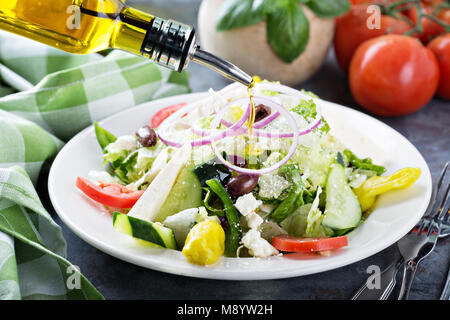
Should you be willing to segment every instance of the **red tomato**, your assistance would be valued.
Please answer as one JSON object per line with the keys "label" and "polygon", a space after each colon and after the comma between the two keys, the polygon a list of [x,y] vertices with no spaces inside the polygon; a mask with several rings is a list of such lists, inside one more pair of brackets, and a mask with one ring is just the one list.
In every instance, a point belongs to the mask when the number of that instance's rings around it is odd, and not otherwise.
{"label": "red tomato", "polygon": [[[441,25],[437,23],[426,17],[424,17],[421,19],[423,31],[418,37],[422,42],[426,44],[435,37],[446,32],[445,28]],[[443,1],[437,0],[430,0],[428,1],[422,1],[421,5],[423,13],[430,15],[432,15],[436,8]],[[450,25],[450,9],[444,8],[440,10],[435,15],[436,18]],[[413,23],[417,25],[418,21],[418,12],[417,7],[413,6],[409,11],[409,16]]]}
{"label": "red tomato", "polygon": [[450,33],[436,38],[428,44],[428,48],[433,51],[437,58],[439,66],[440,72],[440,80],[438,89],[437,94],[442,98],[450,100]]}
{"label": "red tomato", "polygon": [[399,35],[387,35],[367,41],[358,48],[351,62],[349,78],[351,91],[356,101],[362,106],[375,114],[383,116],[396,116],[410,114],[422,108],[431,100],[437,89],[439,81],[439,68],[437,60],[432,51],[425,47],[415,38]]}
{"label": "red tomato", "polygon": [[332,237],[306,238],[300,238],[289,235],[284,234],[273,237],[272,241],[272,245],[278,250],[288,252],[309,252],[324,251],[336,249],[343,247],[348,245],[348,241],[347,236]]}
{"label": "red tomato", "polygon": [[337,20],[336,27],[336,31],[334,41],[334,48],[337,60],[341,68],[346,72],[348,72],[351,60],[356,50],[364,41],[390,33],[391,34],[402,34],[410,30],[411,26],[407,22],[385,15],[381,15],[380,22],[380,28],[369,29],[368,22],[372,14],[367,12],[368,5],[353,5],[351,11]]}
{"label": "red tomato", "polygon": [[144,192],[143,190],[139,191],[130,191],[125,187],[121,185],[113,183],[101,183],[98,185],[85,178],[78,177],[76,181],[76,186],[86,195],[90,198],[104,205],[116,208],[130,208],[134,206],[134,205]]}
{"label": "red tomato", "polygon": [[186,103],[179,103],[181,104],[172,105],[164,108],[160,110],[155,114],[151,120],[151,126],[152,128],[156,128],[167,118],[172,114],[174,113],[183,107],[186,106]]}
{"label": "red tomato", "polygon": [[[397,0],[350,0],[350,1],[352,5],[367,4],[372,4],[381,5],[385,7],[386,8],[390,5],[395,3],[399,1]],[[403,8],[401,7],[405,8],[409,5],[407,3],[403,4],[399,4],[394,8],[396,9]],[[401,12],[404,12],[406,10],[401,10]],[[432,0],[435,1],[440,1],[438,0]]]}
{"label": "red tomato", "polygon": [[351,0],[349,1],[353,4],[384,4],[384,5],[396,2],[398,0]]}

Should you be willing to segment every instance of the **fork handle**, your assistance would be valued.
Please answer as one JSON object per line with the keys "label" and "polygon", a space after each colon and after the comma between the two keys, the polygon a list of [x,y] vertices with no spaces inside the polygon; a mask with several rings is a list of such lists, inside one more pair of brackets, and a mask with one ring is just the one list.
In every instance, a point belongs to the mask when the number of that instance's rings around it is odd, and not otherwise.
{"label": "fork handle", "polygon": [[440,297],[440,300],[449,300],[450,298],[450,268],[447,275],[447,278],[445,283],[444,288]]}
{"label": "fork handle", "polygon": [[417,262],[413,260],[408,260],[404,265],[404,270],[403,279],[400,291],[398,298],[398,300],[408,300],[409,295],[412,284],[416,273],[417,267]]}
{"label": "fork handle", "polygon": [[394,262],[381,272],[379,280],[380,284],[380,288],[374,288],[368,284],[370,278],[368,278],[360,289],[356,293],[351,299],[354,300],[386,300],[390,295],[396,283],[396,276],[399,270],[403,264],[403,259],[399,258],[398,260]]}

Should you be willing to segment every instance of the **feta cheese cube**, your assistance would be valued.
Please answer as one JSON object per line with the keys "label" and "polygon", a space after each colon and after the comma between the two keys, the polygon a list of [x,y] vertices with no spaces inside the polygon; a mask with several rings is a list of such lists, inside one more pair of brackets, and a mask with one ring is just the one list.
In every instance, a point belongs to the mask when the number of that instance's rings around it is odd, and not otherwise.
{"label": "feta cheese cube", "polygon": [[251,213],[246,216],[246,218],[248,227],[252,229],[257,229],[264,221],[262,217],[258,214],[254,212]]}
{"label": "feta cheese cube", "polygon": [[278,250],[273,247],[269,242],[262,238],[260,232],[255,229],[251,229],[246,233],[242,239],[243,245],[248,249],[250,254],[256,257],[264,258],[278,254]]}
{"label": "feta cheese cube", "polygon": [[256,211],[257,208],[261,205],[262,205],[262,201],[255,198],[252,193],[250,193],[245,195],[238,198],[235,204],[235,206],[238,210],[243,216],[246,216]]}
{"label": "feta cheese cube", "polygon": [[137,149],[137,141],[135,137],[131,135],[125,135],[127,136],[122,136],[118,137],[116,141],[112,143],[109,144],[106,148],[107,151],[111,153],[117,153],[123,151],[121,150],[129,151],[133,151]]}

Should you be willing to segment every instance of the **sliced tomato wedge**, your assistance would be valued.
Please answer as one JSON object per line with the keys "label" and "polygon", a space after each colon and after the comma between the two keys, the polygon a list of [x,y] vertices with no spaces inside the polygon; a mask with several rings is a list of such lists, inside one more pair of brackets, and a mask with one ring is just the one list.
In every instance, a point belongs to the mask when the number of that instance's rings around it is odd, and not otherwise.
{"label": "sliced tomato wedge", "polygon": [[332,250],[340,248],[348,245],[348,241],[347,236],[331,237],[307,238],[303,238],[295,237],[291,235],[284,235],[286,234],[273,237],[272,241],[272,245],[278,250],[288,252],[312,252]]}
{"label": "sliced tomato wedge", "polygon": [[94,183],[86,178],[78,177],[76,181],[76,185],[85,195],[94,200],[104,205],[116,208],[130,208],[134,206],[134,205],[142,195],[144,192],[144,190],[136,191],[132,191],[121,185],[113,183],[102,183],[98,184]]}
{"label": "sliced tomato wedge", "polygon": [[160,124],[172,114],[174,113],[183,107],[187,105],[186,103],[180,103],[178,104],[172,105],[164,108],[160,110],[155,114],[151,120],[151,127],[154,128],[158,128]]}

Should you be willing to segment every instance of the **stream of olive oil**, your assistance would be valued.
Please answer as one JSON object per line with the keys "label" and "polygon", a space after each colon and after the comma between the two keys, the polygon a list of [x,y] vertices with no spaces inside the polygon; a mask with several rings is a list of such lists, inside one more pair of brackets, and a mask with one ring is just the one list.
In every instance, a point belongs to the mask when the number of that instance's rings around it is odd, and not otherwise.
{"label": "stream of olive oil", "polygon": [[253,89],[255,85],[255,81],[251,81],[253,82],[248,86],[247,91],[250,101],[250,112],[248,126],[248,133],[251,138],[253,135],[253,127],[255,120],[256,113],[255,109],[254,96],[252,92],[252,88]]}

